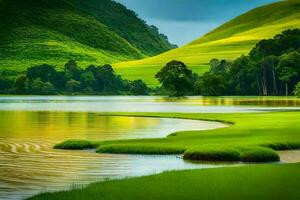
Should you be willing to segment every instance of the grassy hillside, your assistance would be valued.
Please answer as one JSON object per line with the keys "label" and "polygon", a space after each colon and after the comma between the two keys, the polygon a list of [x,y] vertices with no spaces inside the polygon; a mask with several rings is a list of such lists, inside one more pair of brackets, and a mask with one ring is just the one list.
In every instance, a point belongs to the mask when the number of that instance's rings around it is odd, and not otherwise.
{"label": "grassy hillside", "polygon": [[112,3],[111,0],[91,0],[87,1],[77,0],[73,0],[74,4],[81,9],[89,13],[116,33],[125,39],[140,50],[143,54],[150,55],[156,55],[163,52],[175,47],[169,43],[167,37],[159,33],[155,26],[147,26],[143,20],[137,20],[137,15],[133,11],[126,9],[126,7],[121,4],[116,3]]}
{"label": "grassy hillside", "polygon": [[[69,59],[76,59],[81,65],[94,64],[101,64],[142,58],[148,55],[154,55],[170,49],[173,47],[164,36],[156,32],[137,17],[135,13],[127,9],[122,5],[110,0],[89,0],[85,1],[75,0],[0,0],[0,65],[1,69],[8,69],[21,70],[36,64],[46,63],[61,66]],[[138,36],[139,31],[144,33]]]}
{"label": "grassy hillside", "polygon": [[[168,62],[174,59],[182,61],[191,67],[198,68],[207,65],[212,58],[227,59],[232,60],[244,54],[247,54],[252,47],[260,40],[270,38],[288,28],[300,28],[300,0],[289,0],[268,5],[254,9],[226,23],[218,28],[198,39],[180,48],[172,50],[157,56],[136,61],[119,63],[113,66],[118,67],[125,77],[134,78],[134,74],[130,72],[131,68],[138,72],[139,72],[138,68],[147,68],[147,70],[154,68],[160,68]],[[153,79],[149,83],[153,84],[158,83]],[[148,73],[145,77],[148,79]],[[153,77],[154,74],[150,75]]]}
{"label": "grassy hillside", "polygon": [[300,164],[294,164],[276,165],[256,165],[252,166],[212,169],[208,169],[167,172],[162,174],[145,177],[91,184],[86,188],[62,192],[43,194],[29,199],[34,200],[83,200],[87,197],[91,200],[114,200],[118,199],[127,200],[139,199],[148,200],[184,200],[182,199],[196,200],[200,199],[207,200],[231,200],[235,199],[252,200],[281,200],[283,199],[296,200],[300,198],[300,192],[299,188],[300,180]]}

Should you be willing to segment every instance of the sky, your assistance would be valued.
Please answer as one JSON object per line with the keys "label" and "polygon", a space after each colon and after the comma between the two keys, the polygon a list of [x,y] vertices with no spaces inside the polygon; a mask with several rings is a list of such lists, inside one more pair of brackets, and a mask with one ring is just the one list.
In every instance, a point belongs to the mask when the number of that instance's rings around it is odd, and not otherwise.
{"label": "sky", "polygon": [[181,46],[196,39],[206,33],[210,31],[229,20],[247,11],[259,6],[274,2],[279,0],[114,0],[121,3],[138,14],[138,16],[144,20],[150,25],[154,25],[159,28],[160,32],[168,36],[170,42]]}

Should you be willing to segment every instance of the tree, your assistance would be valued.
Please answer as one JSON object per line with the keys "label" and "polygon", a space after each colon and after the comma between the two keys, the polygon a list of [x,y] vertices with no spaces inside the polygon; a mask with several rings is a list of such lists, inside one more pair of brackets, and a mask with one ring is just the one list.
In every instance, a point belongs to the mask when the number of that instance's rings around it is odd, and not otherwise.
{"label": "tree", "polygon": [[277,70],[279,74],[279,79],[284,82],[285,86],[285,92],[286,96],[288,95],[290,91],[289,89],[289,85],[292,85],[297,83],[299,78],[300,69],[299,65],[300,61],[300,53],[299,53],[295,51],[294,52],[290,52],[292,53],[282,55],[278,66],[277,69]]}
{"label": "tree", "polygon": [[256,79],[251,72],[251,68],[249,68],[250,59],[249,56],[242,56],[238,58],[232,63],[232,64],[229,70],[228,76],[232,85],[235,94],[245,95],[257,91],[252,87],[252,83],[256,81]]}
{"label": "tree", "polygon": [[134,80],[136,81],[132,81],[130,90],[131,94],[136,95],[147,95],[148,93],[148,88],[146,84],[141,80]]}
{"label": "tree", "polygon": [[40,65],[28,68],[27,71],[27,77],[31,80],[37,79],[39,78],[44,82],[52,82],[55,78],[57,72],[56,71],[53,66],[47,64],[43,64],[41,65]]}
{"label": "tree", "polygon": [[227,87],[227,83],[223,75],[221,74],[216,74],[208,72],[202,76],[202,77],[196,84],[196,88],[198,92],[199,93],[204,96],[219,96],[224,95]]}
{"label": "tree", "polygon": [[39,78],[37,79],[35,79],[30,85],[30,92],[31,94],[42,95],[50,95],[55,94],[55,90],[53,85],[49,82],[44,82]]}
{"label": "tree", "polygon": [[170,96],[183,96],[191,92],[193,86],[192,79],[192,71],[188,69],[186,65],[182,62],[178,61],[172,61],[168,63],[167,62],[166,66],[161,69],[155,76],[159,81],[162,85],[163,88],[169,92]]}
{"label": "tree", "polygon": [[300,97],[300,81],[296,86],[294,92],[297,97]]}
{"label": "tree", "polygon": [[112,67],[111,65],[105,65],[101,67],[98,67],[98,74],[97,72],[98,81],[102,84],[103,88],[102,87],[103,91],[104,92],[116,91],[115,85],[116,76],[115,72]]}
{"label": "tree", "polygon": [[78,66],[76,61],[74,60],[69,60],[65,65],[65,71],[67,79],[70,80],[70,79],[79,80],[80,78],[80,70]]}
{"label": "tree", "polygon": [[80,77],[81,83],[83,88],[89,88],[93,90],[94,90],[96,82],[96,80],[93,73],[90,71],[86,72],[85,72],[81,74],[81,79]]}
{"label": "tree", "polygon": [[[277,64],[278,66],[279,59],[277,56],[271,55],[266,57],[265,57],[261,60],[262,72],[261,76],[265,84],[266,94],[268,94],[272,93],[273,95],[277,95],[278,93],[277,79],[276,68]],[[268,90],[271,90],[272,87],[272,92]]]}
{"label": "tree", "polygon": [[6,77],[2,76],[0,76],[0,92],[1,92],[5,93],[9,91],[13,85],[13,81],[10,79]]}
{"label": "tree", "polygon": [[18,94],[26,94],[28,91],[28,80],[26,76],[27,75],[18,75],[15,80],[14,87],[15,92]]}
{"label": "tree", "polygon": [[72,79],[66,83],[66,88],[67,92],[74,93],[74,92],[78,92],[80,91],[81,83],[78,81]]}
{"label": "tree", "polygon": [[224,73],[228,71],[229,65],[226,60],[222,60],[220,61],[217,59],[212,59],[210,62],[210,72],[217,73]]}

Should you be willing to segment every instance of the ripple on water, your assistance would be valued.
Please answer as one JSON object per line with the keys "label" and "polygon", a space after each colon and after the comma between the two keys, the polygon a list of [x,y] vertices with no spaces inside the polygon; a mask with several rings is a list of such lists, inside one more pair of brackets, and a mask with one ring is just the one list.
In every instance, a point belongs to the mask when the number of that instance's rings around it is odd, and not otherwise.
{"label": "ripple on water", "polygon": [[[175,131],[190,130],[200,130],[222,128],[228,126],[221,123],[213,122],[205,122],[189,120],[146,118],[122,117],[104,117],[96,114],[82,113],[28,112],[23,111],[13,112],[0,112],[0,199],[21,199],[45,191],[68,189],[75,184],[80,184],[84,185],[92,182],[123,177],[144,175],[156,173],[166,170],[181,169],[216,167],[215,165],[205,164],[200,165],[186,162],[177,156],[148,156],[97,154],[92,151],[67,151],[52,149],[53,145],[64,140],[72,138],[97,140],[120,139],[163,137]],[[15,128],[10,128],[13,123]]]}

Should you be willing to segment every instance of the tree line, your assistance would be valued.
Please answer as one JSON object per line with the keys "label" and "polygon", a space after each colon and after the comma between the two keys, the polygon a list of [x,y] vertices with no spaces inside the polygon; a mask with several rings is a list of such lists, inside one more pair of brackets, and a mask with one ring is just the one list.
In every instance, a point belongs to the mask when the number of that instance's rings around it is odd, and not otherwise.
{"label": "tree line", "polygon": [[172,96],[195,95],[213,96],[230,95],[249,95],[270,96],[300,94],[300,29],[294,29],[285,31],[271,39],[261,41],[252,49],[248,55],[244,55],[231,62],[224,60],[212,59],[210,63],[210,70],[201,76],[195,74],[183,63],[179,61],[173,61],[167,64],[156,76],[162,85],[162,88],[166,90]]}
{"label": "tree line", "polygon": [[67,94],[114,94],[147,95],[151,91],[142,80],[137,80],[131,81],[124,79],[119,75],[116,74],[111,65],[97,66],[91,65],[84,69],[79,68],[75,60],[70,60],[65,65],[63,71],[57,71],[54,66],[44,64],[28,68],[25,73],[19,74],[17,72],[7,71],[3,71],[0,76],[0,92],[3,94],[25,94],[44,95]]}
{"label": "tree line", "polygon": [[285,31],[271,39],[261,41],[252,49],[248,55],[243,55],[233,61],[211,59],[209,71],[200,76],[192,72],[183,62],[177,61],[172,61],[166,64],[154,77],[161,83],[161,87],[157,89],[151,89],[141,80],[129,81],[116,74],[111,65],[97,66],[91,65],[84,69],[79,68],[75,60],[71,60],[65,64],[63,71],[57,71],[53,66],[45,64],[28,68],[26,72],[22,74],[5,70],[0,75],[0,93],[5,94],[33,94],[42,95],[65,94],[105,94],[148,95],[149,93],[173,96],[198,95],[209,96],[236,95],[274,96],[285,95],[295,95],[300,96],[300,29],[294,29]]}

